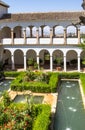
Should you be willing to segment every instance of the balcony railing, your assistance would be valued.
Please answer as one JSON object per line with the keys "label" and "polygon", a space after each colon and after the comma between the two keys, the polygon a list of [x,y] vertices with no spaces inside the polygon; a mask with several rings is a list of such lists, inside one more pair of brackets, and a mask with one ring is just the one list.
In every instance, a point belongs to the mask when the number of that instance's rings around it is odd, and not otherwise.
{"label": "balcony railing", "polygon": [[50,44],[50,38],[40,38],[39,40],[40,44]]}
{"label": "balcony railing", "polygon": [[12,44],[12,42],[11,38],[6,38],[2,39],[2,44]]}
{"label": "balcony railing", "polygon": [[26,40],[26,44],[37,44],[37,39],[35,38],[27,38]]}
{"label": "balcony railing", "polygon": [[53,38],[53,44],[64,44],[64,38]]}
{"label": "balcony railing", "polygon": [[22,38],[14,38],[14,44],[24,44],[24,39]]}
{"label": "balcony railing", "polygon": [[[57,45],[61,44],[59,45],[64,44],[65,41],[64,38],[51,38],[53,39],[49,38],[38,38],[40,39],[34,38],[26,38],[26,40],[23,38],[14,38],[14,40],[13,40],[10,38],[5,38],[4,39],[3,38],[1,42],[2,44],[3,45],[15,44],[14,45],[22,44],[20,45],[24,44],[28,44],[26,45],[30,44],[28,45],[33,44],[46,44],[44,45],[49,44],[57,44],[55,45],[59,44]],[[71,44],[69,45],[73,44],[71,45],[75,44],[74,45],[78,44],[78,38],[67,38],[66,40],[66,44]],[[83,39],[81,39],[81,42],[83,42]]]}
{"label": "balcony railing", "polygon": [[67,44],[78,44],[78,38],[67,38]]}

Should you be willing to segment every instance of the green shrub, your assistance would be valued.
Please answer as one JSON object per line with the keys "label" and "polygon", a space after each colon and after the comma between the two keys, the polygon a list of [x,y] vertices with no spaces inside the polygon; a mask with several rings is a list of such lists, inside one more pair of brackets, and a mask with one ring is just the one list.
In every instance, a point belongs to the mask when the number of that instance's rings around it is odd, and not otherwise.
{"label": "green shrub", "polygon": [[[58,75],[56,73],[52,73],[50,74],[46,74],[48,75],[43,74],[42,77],[41,81],[35,81],[37,80],[26,82],[28,81],[23,80],[25,76],[26,75],[22,75],[21,77],[21,75],[16,78],[16,79],[12,81],[11,85],[11,89],[17,91],[30,90],[34,92],[47,92],[45,93],[51,92],[55,92],[56,90],[56,89],[58,82]],[[46,83],[45,81],[46,79]]]}
{"label": "green shrub", "polygon": [[83,90],[85,96],[85,74],[81,73],[83,74],[80,74],[80,78]]}
{"label": "green shrub", "polygon": [[22,72],[12,71],[5,71],[4,73],[5,77],[16,77],[20,75],[20,74],[24,74],[26,72]]}
{"label": "green shrub", "polygon": [[50,123],[50,119],[51,109],[49,105],[43,105],[42,107],[42,111],[37,117],[35,121],[33,126],[33,130],[39,130],[37,129],[42,130],[48,130],[49,125]]}
{"label": "green shrub", "polygon": [[3,102],[5,107],[9,106],[11,102],[10,96],[9,95],[7,91],[4,91],[3,94]]}
{"label": "green shrub", "polygon": [[51,92],[56,92],[56,90],[58,83],[59,79],[58,81],[59,77],[58,79],[58,74],[57,73],[53,73],[50,77],[49,84]]}
{"label": "green shrub", "polygon": [[63,73],[59,73],[59,78],[62,79],[60,78],[67,79],[79,79],[80,77],[80,73],[76,72],[61,72]]}

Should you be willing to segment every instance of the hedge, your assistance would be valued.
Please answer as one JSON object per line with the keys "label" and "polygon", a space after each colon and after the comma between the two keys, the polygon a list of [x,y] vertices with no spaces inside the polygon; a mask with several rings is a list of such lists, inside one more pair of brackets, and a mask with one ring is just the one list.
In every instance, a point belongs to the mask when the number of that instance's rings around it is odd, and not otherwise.
{"label": "hedge", "polygon": [[35,121],[33,126],[33,130],[48,130],[49,128],[50,121],[51,107],[48,105],[43,105],[42,107],[42,111],[37,117]]}
{"label": "hedge", "polygon": [[32,90],[30,91],[37,92],[45,92],[43,93],[47,92],[45,93],[50,92],[56,92],[56,90],[58,82],[58,75],[55,73],[54,73],[50,74],[49,84],[48,82],[48,84],[44,82],[40,82],[36,81],[37,82],[32,81],[28,82],[23,82],[23,80],[24,76],[22,75],[21,77],[21,75],[16,78],[16,79],[12,81],[11,85],[11,89],[15,91]]}
{"label": "hedge", "polygon": [[12,71],[4,71],[4,76],[7,77],[16,77],[20,75],[25,73],[26,72],[22,72]]}
{"label": "hedge", "polygon": [[81,73],[83,74],[80,74],[80,78],[83,90],[85,96],[85,74]]}
{"label": "hedge", "polygon": [[79,79],[80,77],[80,73],[78,72],[61,72],[63,73],[59,73],[59,78],[62,79],[62,78],[65,79]]}

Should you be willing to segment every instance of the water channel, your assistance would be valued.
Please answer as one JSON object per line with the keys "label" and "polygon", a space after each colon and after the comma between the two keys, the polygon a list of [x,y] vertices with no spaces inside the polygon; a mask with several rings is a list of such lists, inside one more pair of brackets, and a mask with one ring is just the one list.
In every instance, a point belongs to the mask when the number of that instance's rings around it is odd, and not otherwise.
{"label": "water channel", "polygon": [[56,113],[55,115],[54,130],[85,130],[85,110],[83,104],[81,95],[78,81],[69,81],[63,80],[65,81],[61,81],[61,83],[59,87],[58,94],[59,92],[57,107]]}
{"label": "water channel", "polygon": [[12,81],[11,79],[7,79],[0,81],[0,97],[1,97],[3,92],[9,90],[10,86],[10,85]]}

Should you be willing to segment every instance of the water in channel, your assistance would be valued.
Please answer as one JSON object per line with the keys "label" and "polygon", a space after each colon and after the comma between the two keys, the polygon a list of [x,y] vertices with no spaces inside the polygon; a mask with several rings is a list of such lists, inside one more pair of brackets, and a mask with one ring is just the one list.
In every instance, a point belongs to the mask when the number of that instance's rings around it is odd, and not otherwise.
{"label": "water in channel", "polygon": [[65,81],[61,81],[61,83],[59,87],[58,93],[59,93],[57,106],[56,110],[55,119],[54,126],[54,130],[85,130],[85,110],[83,104],[81,95],[78,81],[69,81],[63,80]]}
{"label": "water in channel", "polygon": [[12,81],[11,79],[7,79],[0,81],[0,97],[1,97],[3,92],[8,90],[10,87],[10,85]]}

